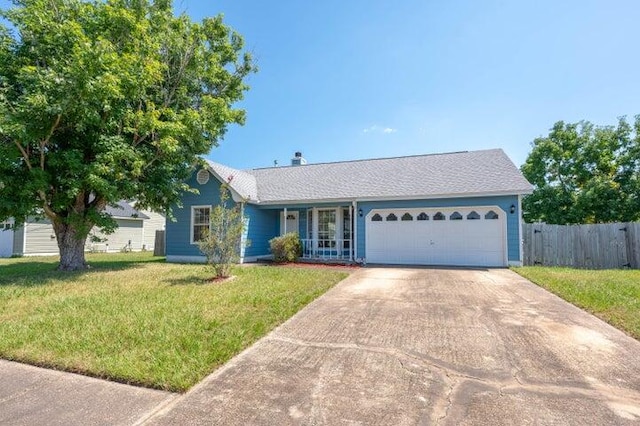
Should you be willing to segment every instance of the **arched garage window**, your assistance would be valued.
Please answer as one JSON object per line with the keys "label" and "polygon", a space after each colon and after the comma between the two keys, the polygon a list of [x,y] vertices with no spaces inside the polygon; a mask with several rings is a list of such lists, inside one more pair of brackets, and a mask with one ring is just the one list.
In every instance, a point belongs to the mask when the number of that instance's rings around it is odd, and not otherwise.
{"label": "arched garage window", "polygon": [[442,213],[441,212],[437,212],[437,213],[433,215],[433,220],[435,221],[439,221],[446,220],[446,216]]}
{"label": "arched garage window", "polygon": [[386,221],[397,221],[398,218],[397,217],[394,213],[391,213],[386,217]]}
{"label": "arched garage window", "polygon": [[450,220],[461,220],[463,219],[462,215],[458,212],[456,211],[450,215]]}
{"label": "arched garage window", "polygon": [[492,210],[491,210],[485,215],[485,219],[492,220],[498,219],[499,217],[497,213]]}
{"label": "arched garage window", "polygon": [[467,220],[478,220],[480,219],[480,215],[475,211],[471,211],[467,216]]}
{"label": "arched garage window", "polygon": [[420,221],[424,221],[429,220],[429,216],[426,213],[422,212],[417,216],[417,220]]}
{"label": "arched garage window", "polygon": [[413,220],[413,216],[407,212],[401,218],[402,221],[411,221]]}
{"label": "arched garage window", "polygon": [[372,216],[371,221],[376,221],[374,222],[382,221],[382,219],[381,215],[380,215],[376,213]]}

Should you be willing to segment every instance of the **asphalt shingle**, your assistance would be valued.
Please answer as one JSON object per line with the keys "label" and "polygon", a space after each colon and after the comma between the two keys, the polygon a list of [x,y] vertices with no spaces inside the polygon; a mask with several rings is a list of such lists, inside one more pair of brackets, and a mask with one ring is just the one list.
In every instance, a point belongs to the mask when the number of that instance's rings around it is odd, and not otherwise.
{"label": "asphalt shingle", "polygon": [[105,212],[111,216],[115,218],[125,218],[150,219],[146,214],[140,212],[131,206],[128,202],[122,200],[113,205],[109,205],[105,208]]}
{"label": "asphalt shingle", "polygon": [[241,171],[210,162],[211,167],[224,179],[233,176],[230,185],[245,198],[262,203],[294,202],[345,199],[401,198],[467,196],[494,194],[526,194],[532,192],[532,187],[513,163],[501,149],[374,159],[247,170]]}

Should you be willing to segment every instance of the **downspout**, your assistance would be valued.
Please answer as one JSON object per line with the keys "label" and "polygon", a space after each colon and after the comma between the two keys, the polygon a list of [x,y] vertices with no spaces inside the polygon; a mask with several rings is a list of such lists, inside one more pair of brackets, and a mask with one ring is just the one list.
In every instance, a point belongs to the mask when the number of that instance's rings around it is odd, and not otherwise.
{"label": "downspout", "polygon": [[524,255],[523,251],[524,247],[523,236],[522,231],[523,233],[523,225],[522,220],[523,222],[522,203],[522,196],[520,193],[518,196],[518,218],[519,252],[519,266],[524,266],[523,259],[523,255]]}
{"label": "downspout", "polygon": [[241,201],[240,206],[241,222],[243,225],[242,235],[240,241],[239,254],[240,252],[240,263],[243,264],[244,262],[245,254],[246,240],[248,228],[244,226],[245,222],[245,203]]}

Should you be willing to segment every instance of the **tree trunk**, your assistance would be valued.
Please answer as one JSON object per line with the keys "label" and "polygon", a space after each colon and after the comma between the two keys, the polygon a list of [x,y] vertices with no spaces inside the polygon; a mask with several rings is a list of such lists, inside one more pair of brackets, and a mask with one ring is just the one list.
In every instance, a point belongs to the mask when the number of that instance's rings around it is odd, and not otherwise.
{"label": "tree trunk", "polygon": [[54,223],[53,225],[59,249],[60,257],[60,263],[57,269],[64,271],[70,271],[83,270],[88,268],[85,258],[85,243],[88,236],[80,234],[72,225],[61,223]]}

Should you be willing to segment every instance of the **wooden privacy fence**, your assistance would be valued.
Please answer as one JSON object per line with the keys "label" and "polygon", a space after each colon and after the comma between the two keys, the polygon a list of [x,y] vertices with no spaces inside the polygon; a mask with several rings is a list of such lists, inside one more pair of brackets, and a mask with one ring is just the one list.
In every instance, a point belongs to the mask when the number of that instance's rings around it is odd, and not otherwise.
{"label": "wooden privacy fence", "polygon": [[166,254],[165,241],[165,230],[156,230],[155,236],[154,247],[154,256],[165,256]]}
{"label": "wooden privacy fence", "polygon": [[523,224],[523,259],[525,265],[566,266],[591,269],[640,268],[640,223],[620,223],[577,225],[550,225],[541,223]]}

